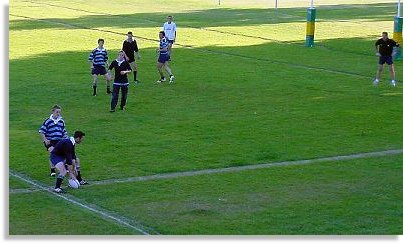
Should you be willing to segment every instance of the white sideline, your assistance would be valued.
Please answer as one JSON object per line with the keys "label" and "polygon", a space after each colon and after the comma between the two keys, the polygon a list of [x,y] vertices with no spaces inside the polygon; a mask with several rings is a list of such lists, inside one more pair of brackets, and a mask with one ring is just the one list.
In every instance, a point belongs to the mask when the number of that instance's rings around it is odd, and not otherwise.
{"label": "white sideline", "polygon": [[[48,187],[36,182],[29,178],[18,173],[13,172],[10,170],[9,174],[29,184],[34,186],[39,189],[45,191],[52,194],[57,197],[61,198],[68,202],[90,211],[95,213],[107,219],[110,219],[119,224],[129,228],[137,231],[145,235],[150,235],[149,231],[146,231],[144,227],[139,224],[136,226],[129,223],[124,217],[113,214],[93,204],[90,206],[79,202],[79,200],[75,200],[73,196],[64,194],[59,194],[54,192]],[[155,234],[160,234],[156,232]]]}
{"label": "white sideline", "polygon": [[169,179],[181,177],[214,174],[228,172],[235,172],[247,170],[261,169],[266,168],[309,164],[321,162],[336,161],[342,161],[354,159],[368,158],[384,156],[403,154],[403,149],[397,149],[395,150],[390,150],[374,152],[354,154],[350,155],[345,155],[305,160],[289,161],[277,162],[261,164],[250,165],[229,167],[225,168],[209,169],[194,171],[190,171],[170,173],[158,174],[147,176],[131,177],[123,179],[113,179],[98,181],[91,181],[89,186],[96,185],[102,185],[118,183],[138,182],[159,179]]}

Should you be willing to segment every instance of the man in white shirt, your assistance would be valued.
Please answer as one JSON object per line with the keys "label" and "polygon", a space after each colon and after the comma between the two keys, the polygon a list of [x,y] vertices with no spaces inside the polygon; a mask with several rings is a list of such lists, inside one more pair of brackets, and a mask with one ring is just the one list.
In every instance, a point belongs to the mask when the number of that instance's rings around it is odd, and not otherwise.
{"label": "man in white shirt", "polygon": [[173,18],[170,14],[167,18],[167,22],[165,22],[163,26],[163,30],[165,34],[165,36],[169,43],[168,49],[170,54],[171,54],[171,50],[172,46],[175,41],[176,37],[176,25],[173,21]]}

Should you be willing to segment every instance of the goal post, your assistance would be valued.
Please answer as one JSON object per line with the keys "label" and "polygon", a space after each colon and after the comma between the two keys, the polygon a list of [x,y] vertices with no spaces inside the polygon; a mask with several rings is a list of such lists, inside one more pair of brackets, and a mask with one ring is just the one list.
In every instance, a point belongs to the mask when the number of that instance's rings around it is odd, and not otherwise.
{"label": "goal post", "polygon": [[307,11],[307,15],[306,34],[306,43],[305,43],[307,47],[313,47],[314,43],[315,24],[316,14],[316,10],[313,5],[313,0],[311,0],[310,6],[308,7]]}

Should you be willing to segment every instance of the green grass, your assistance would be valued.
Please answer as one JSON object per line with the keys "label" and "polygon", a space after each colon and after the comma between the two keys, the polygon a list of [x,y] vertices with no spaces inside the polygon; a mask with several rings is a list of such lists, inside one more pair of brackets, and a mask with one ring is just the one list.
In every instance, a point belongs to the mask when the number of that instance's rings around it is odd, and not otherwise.
{"label": "green grass", "polygon": [[[86,140],[76,148],[82,162],[83,174],[89,181],[124,178],[138,176],[323,157],[403,148],[402,133],[399,123],[403,118],[401,111],[402,87],[389,87],[387,71],[379,87],[372,87],[371,81],[376,69],[376,59],[373,53],[374,42],[382,30],[392,33],[395,1],[323,1],[319,3],[315,48],[304,48],[306,6],[296,5],[291,1],[284,1],[277,11],[265,8],[260,1],[252,1],[248,7],[241,1],[232,1],[226,5],[195,1],[144,1],[111,3],[100,0],[103,9],[95,9],[85,1],[56,1],[26,2],[17,0],[10,3],[9,30],[9,168],[51,187],[55,181],[47,176],[48,160],[37,131],[55,103],[61,105],[69,134],[79,129],[87,133]],[[93,186],[70,193],[89,204],[94,204],[130,219],[137,220],[162,234],[396,234],[402,233],[401,210],[394,205],[402,200],[398,190],[402,180],[401,156],[346,162],[250,171],[246,172],[111,185],[107,187]],[[128,30],[134,31],[143,57],[138,61],[140,86],[130,85],[128,105],[125,112],[109,113],[110,98],[104,93],[104,80],[100,80],[100,95],[93,98],[87,58],[99,37],[105,38],[111,61],[115,57]],[[78,229],[55,233],[44,227],[54,225],[46,220],[51,217],[67,223],[64,212],[47,215],[46,207],[60,205],[68,208],[68,204],[43,192],[9,193],[10,234],[133,234],[118,224],[106,233],[110,220],[98,221],[85,233]],[[167,14],[173,14],[179,27],[177,45],[174,46],[172,68],[178,81],[173,85],[156,85],[158,77],[155,67],[155,53],[157,34]],[[31,202],[42,198],[33,207],[38,213],[26,216],[27,197]],[[10,176],[10,189],[31,188]],[[80,209],[79,220],[100,218],[93,213]],[[396,62],[398,78],[402,71],[401,62]],[[217,201],[220,196],[227,196],[227,202]],[[365,199],[375,199],[368,204]]]}
{"label": "green grass", "polygon": [[[295,166],[220,174],[212,176],[198,176],[176,179],[113,185],[106,189],[102,186],[96,186],[80,191],[74,191],[73,195],[91,202],[99,202],[102,207],[109,209],[116,209],[120,212],[132,216],[162,233],[177,235],[199,234],[204,235],[220,234],[225,235],[243,234],[247,235],[304,234],[341,234],[370,235],[386,233],[391,234],[398,234],[402,232],[403,216],[399,203],[403,200],[401,189],[403,185],[401,178],[403,156],[386,158],[381,162],[377,159],[327,163],[304,166]],[[134,199],[130,205],[126,203]]]}
{"label": "green grass", "polygon": [[140,233],[130,229],[119,226],[113,222],[109,222],[94,214],[89,213],[88,211],[72,204],[68,204],[59,199],[52,197],[45,193],[39,192],[33,193],[25,193],[10,195],[9,200],[9,235],[93,235],[137,235]]}

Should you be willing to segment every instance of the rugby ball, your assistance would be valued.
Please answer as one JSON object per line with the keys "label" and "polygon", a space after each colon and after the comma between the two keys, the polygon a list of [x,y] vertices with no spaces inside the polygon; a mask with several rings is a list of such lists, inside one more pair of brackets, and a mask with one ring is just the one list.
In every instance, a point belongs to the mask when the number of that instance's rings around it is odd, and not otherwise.
{"label": "rugby ball", "polygon": [[80,184],[78,180],[74,179],[69,179],[68,182],[69,187],[76,189],[78,189],[80,186]]}

